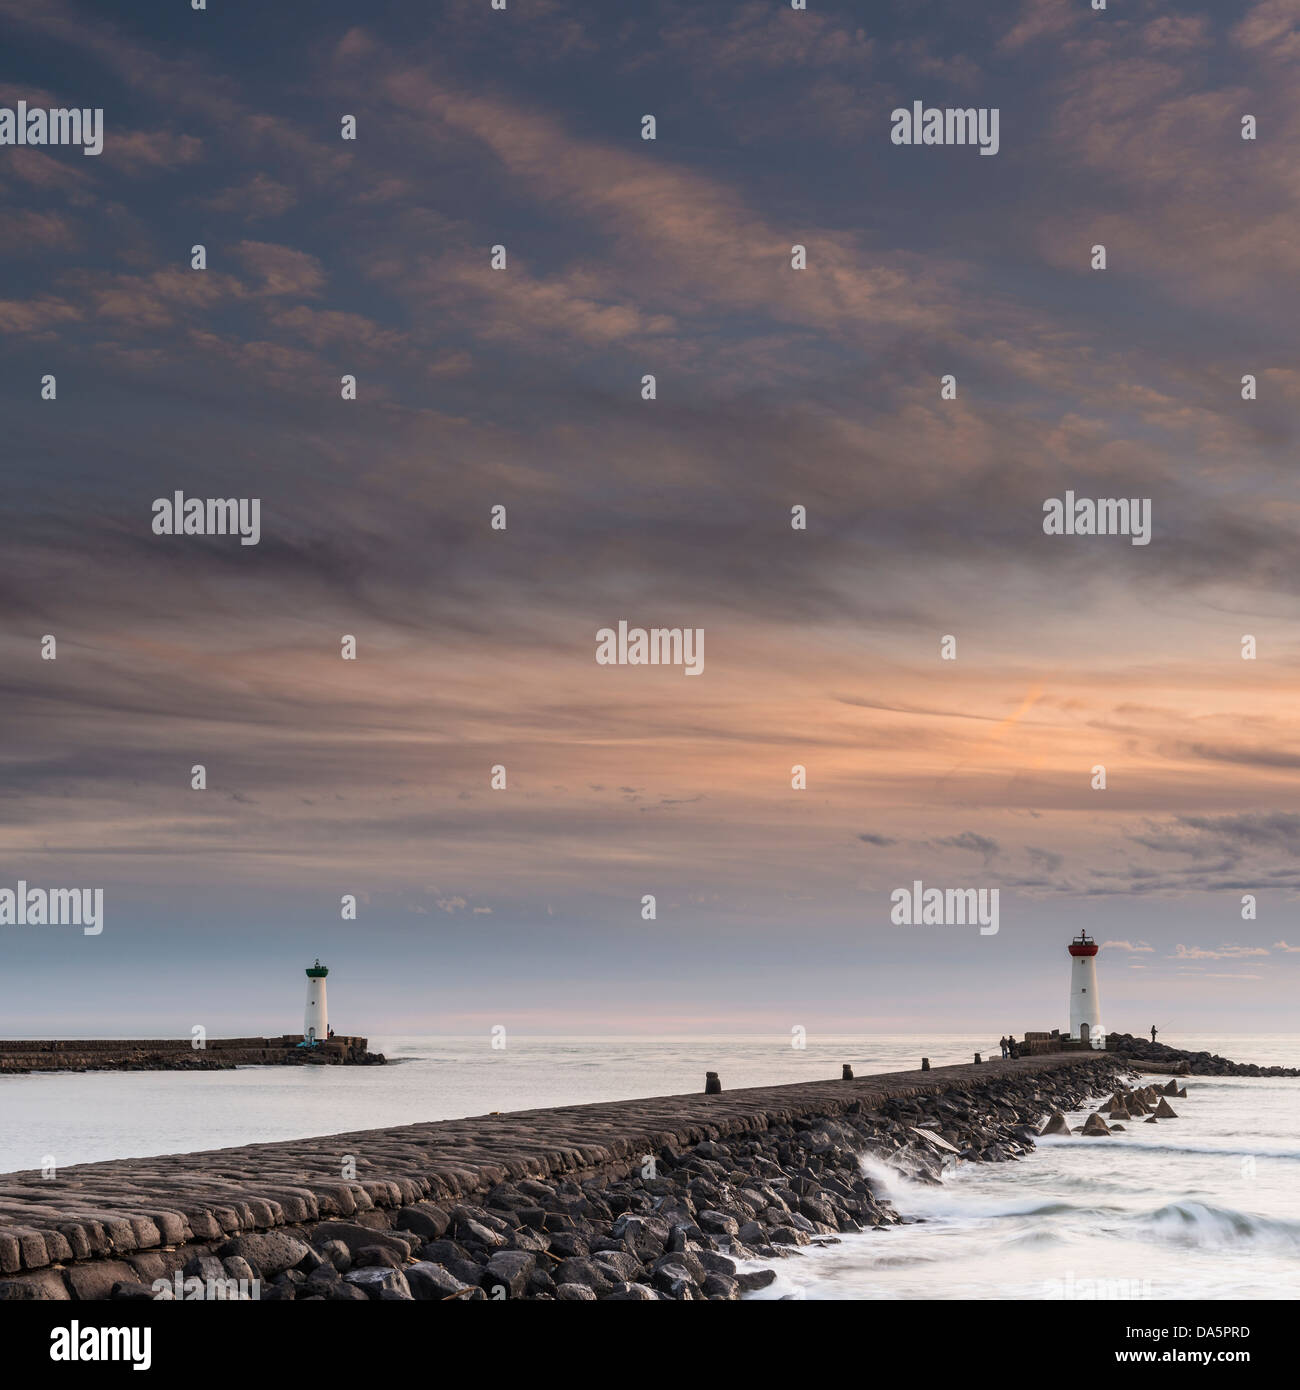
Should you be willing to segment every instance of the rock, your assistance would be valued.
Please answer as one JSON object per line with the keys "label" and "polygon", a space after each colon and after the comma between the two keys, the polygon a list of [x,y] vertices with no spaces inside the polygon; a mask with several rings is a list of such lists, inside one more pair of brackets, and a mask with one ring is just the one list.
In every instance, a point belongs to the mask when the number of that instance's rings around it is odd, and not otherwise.
{"label": "rock", "polygon": [[1110,1126],[1110,1130],[1111,1134],[1125,1131],[1125,1126],[1121,1124],[1114,1124]]}
{"label": "rock", "polygon": [[330,1301],[368,1301],[366,1293],[355,1284],[350,1282],[344,1277],[335,1285],[331,1286],[328,1297]]}
{"label": "rock", "polygon": [[1179,1087],[1175,1081],[1170,1080],[1162,1090],[1162,1095],[1177,1097],[1179,1094]]}
{"label": "rock", "polygon": [[726,1236],[737,1236],[739,1231],[739,1224],[735,1218],[725,1213],[714,1210],[704,1210],[699,1213],[698,1223],[701,1229],[710,1234]]}
{"label": "rock", "polygon": [[393,1250],[385,1246],[375,1245],[369,1245],[358,1248],[353,1254],[352,1268],[371,1267],[403,1268],[405,1260],[397,1255]]}
{"label": "rock", "polygon": [[577,1257],[563,1260],[551,1272],[557,1284],[574,1283],[592,1289],[597,1296],[609,1291],[615,1281],[609,1278],[608,1274],[587,1257]]}
{"label": "rock", "polygon": [[650,1288],[638,1283],[624,1283],[615,1287],[606,1297],[605,1301],[657,1301],[657,1296]]}
{"label": "rock", "polygon": [[1151,1124],[1156,1124],[1159,1122],[1155,1116],[1150,1116],[1145,1119],[1144,1123]]}
{"label": "rock", "polygon": [[556,1295],[558,1301],[597,1301],[597,1297],[591,1288],[575,1283],[562,1283],[557,1286]]}
{"label": "rock", "polygon": [[[230,1277],[221,1259],[211,1253],[192,1256],[181,1269],[183,1278],[198,1277],[206,1284],[209,1280],[223,1282]],[[247,1261],[241,1259],[240,1263],[247,1268]],[[240,1258],[232,1255],[232,1259]]]}
{"label": "rock", "polygon": [[1084,1137],[1094,1136],[1106,1136],[1110,1134],[1110,1130],[1098,1111],[1089,1116],[1079,1133]]}
{"label": "rock", "polygon": [[536,1267],[536,1257],[530,1251],[497,1251],[489,1260],[481,1275],[480,1286],[492,1297],[499,1297],[498,1289],[505,1288],[507,1298],[520,1298],[526,1290],[529,1279]]}
{"label": "rock", "polygon": [[[73,1298],[83,1301],[109,1299],[116,1283],[137,1285],[148,1289],[152,1298],[152,1287],[144,1284],[130,1266],[121,1261],[103,1260],[80,1265],[72,1265],[66,1270],[68,1284]],[[225,1278],[220,1262],[208,1256],[216,1268],[218,1277]]]}
{"label": "rock", "polygon": [[246,1260],[238,1256],[228,1256],[221,1261],[227,1278],[232,1278],[238,1281],[242,1281],[249,1288],[258,1277]]}
{"label": "rock", "polygon": [[654,1287],[676,1300],[684,1300],[692,1297],[697,1286],[683,1263],[660,1263],[656,1268],[652,1276],[652,1282]]}
{"label": "rock", "polygon": [[417,1204],[401,1208],[396,1214],[395,1223],[397,1228],[414,1232],[422,1237],[422,1243],[441,1239],[450,1227],[450,1219],[448,1213],[440,1208],[431,1204]]}
{"label": "rock", "polygon": [[[629,1242],[634,1250],[644,1258],[653,1259],[663,1252],[670,1234],[668,1222],[658,1215],[635,1215],[626,1213],[616,1221],[611,1229],[611,1235],[616,1240]],[[558,1254],[565,1252],[558,1251],[552,1241],[550,1248]]]}
{"label": "rock", "polygon": [[441,1265],[422,1260],[406,1268],[404,1273],[413,1296],[417,1301],[435,1301],[463,1294],[472,1287],[462,1282]]}
{"label": "rock", "polygon": [[308,1247],[303,1241],[283,1230],[264,1233],[252,1233],[236,1237],[220,1246],[217,1253],[223,1257],[236,1256],[244,1260],[265,1279],[303,1263],[311,1255]]}
{"label": "rock", "polygon": [[733,1277],[717,1273],[709,1273],[702,1286],[702,1290],[706,1298],[713,1300],[736,1301],[740,1296],[740,1287],[738,1281]]}
{"label": "rock", "polygon": [[432,1241],[420,1248],[419,1255],[421,1260],[445,1265],[452,1260],[464,1260],[469,1258],[469,1252],[457,1242],[445,1240]]}
{"label": "rock", "polygon": [[1169,1104],[1167,1100],[1162,1098],[1154,1113],[1157,1119],[1177,1118],[1177,1114]]}
{"label": "rock", "polygon": [[479,1286],[483,1270],[481,1265],[472,1260],[462,1260],[455,1259],[443,1262],[443,1266],[454,1277],[464,1283],[475,1287]]}
{"label": "rock", "polygon": [[481,1222],[468,1217],[457,1222],[454,1227],[454,1232],[457,1239],[469,1245],[479,1246],[488,1249],[504,1248],[508,1242],[504,1236]]}
{"label": "rock", "polygon": [[736,1274],[736,1281],[741,1292],[753,1292],[770,1286],[776,1279],[775,1271],[767,1269]]}
{"label": "rock", "polygon": [[951,1143],[932,1131],[925,1129],[913,1127],[913,1131],[933,1146],[956,1156],[960,1151]]}
{"label": "rock", "polygon": [[[401,1258],[405,1257],[409,1250],[408,1244],[390,1233],[359,1223],[339,1221],[319,1222],[312,1232],[312,1240],[318,1251],[325,1255],[327,1242],[337,1241],[342,1243],[349,1254],[368,1245],[381,1245],[390,1249]],[[330,1254],[325,1256],[333,1262],[337,1263]]]}
{"label": "rock", "polygon": [[1054,1134],[1070,1135],[1072,1132],[1063,1114],[1059,1111],[1053,1111],[1040,1133],[1043,1135]]}
{"label": "rock", "polygon": [[61,1277],[53,1271],[45,1270],[38,1273],[30,1273],[20,1279],[0,1279],[0,1302],[37,1301],[66,1301],[71,1298]]}
{"label": "rock", "polygon": [[594,1263],[604,1271],[612,1283],[633,1282],[641,1270],[643,1261],[638,1256],[622,1250],[599,1252],[592,1257]]}
{"label": "rock", "polygon": [[717,1094],[721,1093],[722,1089],[718,1073],[714,1072],[706,1072],[705,1094]]}
{"label": "rock", "polygon": [[349,1271],[343,1278],[343,1282],[359,1289],[368,1298],[379,1301],[412,1301],[413,1295],[402,1271],[384,1267],[366,1267]]}

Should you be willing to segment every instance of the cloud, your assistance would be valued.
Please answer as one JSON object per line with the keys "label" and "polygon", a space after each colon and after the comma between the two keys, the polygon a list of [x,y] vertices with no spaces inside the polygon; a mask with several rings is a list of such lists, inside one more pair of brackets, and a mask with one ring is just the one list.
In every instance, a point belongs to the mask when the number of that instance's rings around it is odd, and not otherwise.
{"label": "cloud", "polygon": [[243,267],[261,281],[259,292],[270,295],[290,295],[298,297],[317,297],[324,287],[326,278],[323,266],[317,257],[290,247],[245,239],[233,247],[233,254]]}
{"label": "cloud", "polygon": [[1183,960],[1221,960],[1269,955],[1269,949],[1262,947],[1250,947],[1234,945],[1225,945],[1213,950],[1197,947],[1189,947],[1179,943],[1170,959]]}
{"label": "cloud", "polygon": [[971,831],[965,831],[957,835],[935,839],[933,842],[936,846],[970,851],[980,854],[984,859],[986,865],[1001,852],[1001,846],[994,840]]}
{"label": "cloud", "polygon": [[242,184],[232,185],[204,199],[204,206],[213,211],[239,216],[250,222],[276,218],[290,210],[298,201],[298,196],[294,189],[264,172],[260,171]]}
{"label": "cloud", "polygon": [[203,142],[197,137],[164,130],[152,131],[135,131],[114,129],[104,145],[103,158],[109,166],[119,167],[133,176],[166,172],[199,161],[203,152]]}

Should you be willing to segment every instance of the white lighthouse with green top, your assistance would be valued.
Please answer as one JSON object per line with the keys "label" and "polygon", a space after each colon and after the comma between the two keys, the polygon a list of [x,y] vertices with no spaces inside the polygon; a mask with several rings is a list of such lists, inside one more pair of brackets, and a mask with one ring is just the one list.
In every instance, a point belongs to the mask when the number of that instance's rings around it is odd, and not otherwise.
{"label": "white lighthouse with green top", "polygon": [[326,978],[329,970],[317,958],[314,965],[306,969],[307,983],[307,994],[304,1025],[304,1041],[309,1047],[328,1038],[328,1027],[326,993]]}

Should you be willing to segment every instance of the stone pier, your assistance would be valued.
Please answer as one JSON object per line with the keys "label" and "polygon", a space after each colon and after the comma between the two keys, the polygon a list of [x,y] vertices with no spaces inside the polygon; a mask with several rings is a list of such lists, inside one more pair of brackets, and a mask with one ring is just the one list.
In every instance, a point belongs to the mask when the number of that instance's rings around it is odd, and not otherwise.
{"label": "stone pier", "polygon": [[207,1040],[203,1048],[195,1049],[190,1038],[174,1039],[0,1040],[0,1074],[60,1070],[214,1070],[249,1065],[363,1064],[385,1061],[382,1054],[368,1054],[366,1037],[336,1035],[309,1049],[299,1047],[303,1035]]}
{"label": "stone pier", "polygon": [[506,1113],[195,1153],[129,1159],[67,1167],[48,1180],[37,1170],[0,1176],[0,1298],[103,1298],[115,1280],[169,1278],[197,1251],[235,1235],[333,1219],[386,1227],[380,1211],[421,1201],[452,1202],[483,1194],[502,1181],[625,1174],[665,1146],[678,1149],[808,1119],[873,1109],[885,1102],[984,1087],[999,1077],[1026,1079],[1067,1072],[1074,1081],[1113,1073],[1116,1060],[1101,1053],[1065,1053],[826,1081]]}

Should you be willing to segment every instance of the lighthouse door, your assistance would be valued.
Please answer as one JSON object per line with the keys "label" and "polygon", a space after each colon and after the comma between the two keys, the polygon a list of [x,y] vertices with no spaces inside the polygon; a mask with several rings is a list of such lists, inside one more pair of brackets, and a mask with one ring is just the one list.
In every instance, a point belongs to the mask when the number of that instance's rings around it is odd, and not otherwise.
{"label": "lighthouse door", "polygon": [[1080,1025],[1080,1038],[1083,1043],[1090,1044],[1090,1024],[1085,1022]]}

